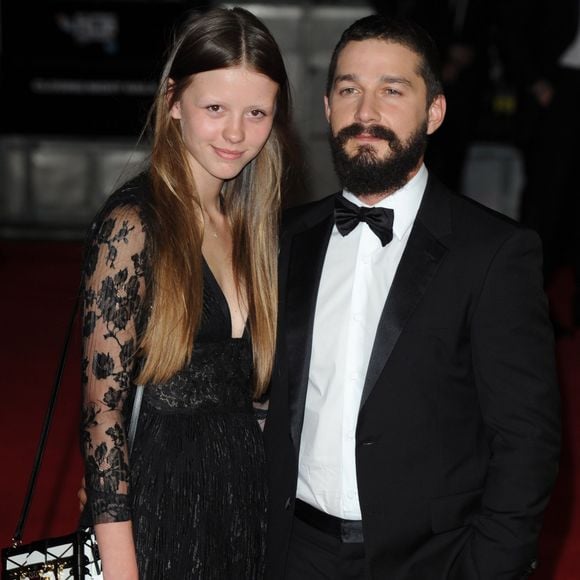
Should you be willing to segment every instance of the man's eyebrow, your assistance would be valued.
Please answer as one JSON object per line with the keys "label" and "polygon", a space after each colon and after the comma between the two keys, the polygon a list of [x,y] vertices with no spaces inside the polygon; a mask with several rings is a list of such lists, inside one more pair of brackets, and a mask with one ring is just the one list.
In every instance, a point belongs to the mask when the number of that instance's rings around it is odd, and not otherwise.
{"label": "man's eyebrow", "polygon": [[[411,81],[405,77],[390,75],[384,75],[380,77],[380,82],[384,84],[387,83],[401,84],[405,85],[410,86],[412,85]],[[337,84],[341,82],[358,82],[358,75],[351,73],[346,74],[338,75],[335,79],[334,83]]]}
{"label": "man's eyebrow", "polygon": [[338,75],[335,79],[335,84],[346,81],[351,82],[356,82],[358,79],[357,75],[349,73],[349,74]]}
{"label": "man's eyebrow", "polygon": [[382,83],[386,83],[403,84],[408,86],[412,85],[411,81],[407,78],[405,77],[389,75],[385,75],[380,78]]}

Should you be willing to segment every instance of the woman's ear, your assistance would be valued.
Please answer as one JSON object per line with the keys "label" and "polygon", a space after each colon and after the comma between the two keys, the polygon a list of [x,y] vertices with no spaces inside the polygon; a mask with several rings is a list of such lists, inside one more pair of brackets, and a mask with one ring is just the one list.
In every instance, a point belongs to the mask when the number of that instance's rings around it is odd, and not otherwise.
{"label": "woman's ear", "polygon": [[181,119],[181,108],[180,101],[176,100],[171,104],[173,100],[173,92],[175,87],[175,83],[172,78],[168,78],[166,90],[165,95],[166,103],[170,108],[170,114],[172,118],[177,119]]}

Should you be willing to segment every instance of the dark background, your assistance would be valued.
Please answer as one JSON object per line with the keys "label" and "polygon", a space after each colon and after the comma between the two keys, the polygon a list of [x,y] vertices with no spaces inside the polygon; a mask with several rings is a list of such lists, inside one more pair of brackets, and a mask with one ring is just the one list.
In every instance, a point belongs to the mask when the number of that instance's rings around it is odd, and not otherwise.
{"label": "dark background", "polygon": [[160,2],[133,2],[63,1],[45,0],[32,4],[16,0],[0,2],[2,48],[0,52],[0,129],[1,133],[75,135],[137,135],[143,126],[165,56],[164,52],[178,19],[184,11],[204,7],[208,3]]}

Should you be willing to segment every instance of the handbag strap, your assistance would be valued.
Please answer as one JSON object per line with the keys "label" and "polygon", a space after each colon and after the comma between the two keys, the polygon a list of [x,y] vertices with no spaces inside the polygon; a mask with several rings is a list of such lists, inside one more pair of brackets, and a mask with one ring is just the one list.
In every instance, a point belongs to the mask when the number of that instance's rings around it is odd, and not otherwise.
{"label": "handbag strap", "polygon": [[137,426],[143,395],[144,385],[140,384],[137,387],[133,404],[128,432],[128,440],[129,456],[131,455],[136,432]]}
{"label": "handbag strap", "polygon": [[79,288],[73,308],[66,333],[64,343],[56,373],[38,444],[32,470],[29,480],[27,490],[18,522],[12,540],[13,546],[16,547],[22,543],[22,536],[25,523],[27,519],[38,475],[42,461],[58,394],[65,365],[70,340],[74,323],[80,302],[81,292]]}
{"label": "handbag strap", "polygon": [[[65,366],[70,341],[82,294],[82,285],[77,294],[68,325],[62,350],[53,385],[39,440],[33,465],[22,509],[12,539],[12,544],[14,548],[22,543],[22,535],[31,505],[34,492],[47,441],[58,394],[60,387]],[[133,404],[128,434],[129,454],[132,450],[143,394],[143,386],[138,384]]]}

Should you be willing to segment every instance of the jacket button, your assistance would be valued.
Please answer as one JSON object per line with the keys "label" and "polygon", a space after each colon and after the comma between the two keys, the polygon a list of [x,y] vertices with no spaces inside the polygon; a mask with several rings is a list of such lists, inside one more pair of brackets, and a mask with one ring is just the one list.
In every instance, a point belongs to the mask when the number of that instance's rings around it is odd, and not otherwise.
{"label": "jacket button", "polygon": [[361,444],[362,446],[366,447],[374,445],[377,442],[373,440],[364,440],[366,441],[362,441]]}
{"label": "jacket button", "polygon": [[288,510],[292,503],[292,498],[290,497],[288,497],[285,503],[284,508],[286,510]]}

